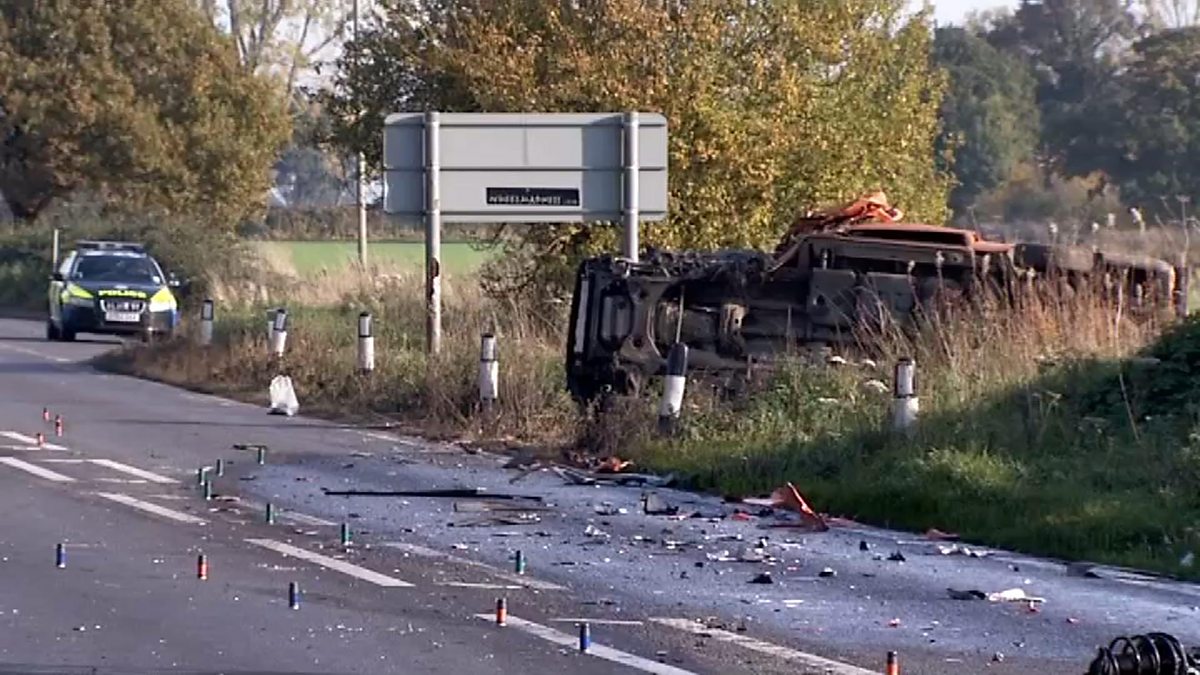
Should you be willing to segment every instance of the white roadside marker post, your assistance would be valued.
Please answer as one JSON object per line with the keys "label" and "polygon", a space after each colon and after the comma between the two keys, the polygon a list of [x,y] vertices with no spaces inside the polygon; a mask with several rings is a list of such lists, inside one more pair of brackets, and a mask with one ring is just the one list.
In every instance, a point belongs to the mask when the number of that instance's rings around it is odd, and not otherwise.
{"label": "white roadside marker post", "polygon": [[894,373],[894,397],[892,405],[892,430],[911,434],[915,428],[919,412],[919,398],[916,392],[916,365],[913,359],[906,357],[898,360]]}
{"label": "white roadside marker post", "polygon": [[667,364],[667,372],[664,382],[664,390],[659,406],[658,425],[659,433],[670,434],[675,432],[680,415],[686,386],[686,374],[688,355],[688,348],[683,342],[675,342],[668,353]]}
{"label": "white roadside marker post", "polygon": [[480,362],[478,376],[478,383],[481,408],[484,415],[489,416],[493,414],[498,395],[499,366],[497,356],[497,343],[495,335],[490,333],[484,333],[481,337]]}
{"label": "white roadside marker post", "polygon": [[358,318],[358,369],[364,374],[369,374],[374,370],[375,364],[374,338],[372,332],[372,316],[369,312],[363,311]]}
{"label": "white roadside marker post", "polygon": [[287,333],[287,313],[285,308],[279,308],[276,311],[272,325],[271,342],[271,353],[278,358],[282,358],[286,349]]}
{"label": "white roadside marker post", "polygon": [[212,299],[205,299],[201,307],[200,340],[200,344],[206,347],[212,345],[215,314],[214,316],[214,303]]}

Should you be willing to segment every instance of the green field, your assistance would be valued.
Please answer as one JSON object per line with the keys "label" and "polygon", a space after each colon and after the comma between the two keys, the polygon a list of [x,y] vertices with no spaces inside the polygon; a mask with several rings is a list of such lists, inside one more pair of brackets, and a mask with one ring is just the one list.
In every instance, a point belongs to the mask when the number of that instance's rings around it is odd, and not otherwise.
{"label": "green field", "polygon": [[[289,261],[298,273],[314,272],[323,268],[331,270],[347,266],[357,259],[357,243],[353,241],[271,241],[258,244],[273,257],[277,256]],[[370,263],[408,267],[417,271],[423,269],[424,255],[424,242],[397,242],[370,242],[368,253]],[[465,242],[443,242],[441,254],[443,269],[450,274],[471,273],[496,252],[490,249],[480,250]]]}

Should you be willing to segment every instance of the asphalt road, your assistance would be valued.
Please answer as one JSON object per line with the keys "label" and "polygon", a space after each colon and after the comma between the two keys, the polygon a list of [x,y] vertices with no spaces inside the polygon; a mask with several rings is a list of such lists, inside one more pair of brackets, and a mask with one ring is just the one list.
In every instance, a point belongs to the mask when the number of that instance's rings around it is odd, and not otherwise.
{"label": "asphalt road", "polygon": [[[577,487],[546,471],[516,479],[501,457],[312,419],[269,416],[263,408],[95,371],[84,362],[116,342],[45,343],[39,323],[0,319],[0,507],[7,514],[0,535],[0,672],[201,673],[496,673],[881,673],[887,650],[897,650],[905,673],[1082,673],[1097,646],[1121,634],[1163,630],[1200,645],[1200,587],[1098,568],[1100,579],[1069,575],[1062,564],[996,551],[982,558],[940,554],[935,543],[910,535],[845,524],[816,535],[765,527],[772,519],[731,520],[732,505],[664,488],[654,491],[668,503],[701,516],[683,519],[641,513],[639,487]],[[416,490],[467,488],[535,497],[539,508],[495,511],[510,500],[327,496],[323,490]],[[946,588],[991,592],[1016,588],[1046,601],[1033,604],[951,599]],[[206,502],[195,473],[220,458],[226,467]],[[587,655],[577,649],[577,623],[588,619],[593,643]],[[61,439],[41,417],[44,406],[66,420]],[[268,445],[265,465],[234,444]],[[506,599],[509,625],[495,626],[495,601]],[[204,553],[210,567],[208,580],[196,579],[197,556]],[[301,589],[299,610],[287,606],[291,581]],[[350,526],[353,543],[344,548],[338,537],[340,523]],[[65,542],[66,566],[55,567],[54,548]],[[527,560],[524,575],[512,569],[516,550]],[[266,502],[272,503],[276,522],[266,523]],[[767,571],[773,584],[748,583]]]}

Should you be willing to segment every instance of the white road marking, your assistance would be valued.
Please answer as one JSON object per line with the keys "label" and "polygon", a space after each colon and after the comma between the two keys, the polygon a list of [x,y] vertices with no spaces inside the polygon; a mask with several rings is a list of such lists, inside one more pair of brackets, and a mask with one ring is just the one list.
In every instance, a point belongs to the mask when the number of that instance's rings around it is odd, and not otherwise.
{"label": "white road marking", "polygon": [[600,619],[594,618],[551,618],[551,622],[580,624],[585,622],[596,625],[638,626],[645,625],[642,621],[636,620]]}
{"label": "white road marking", "polygon": [[439,582],[435,585],[450,587],[497,590],[522,590],[526,588],[524,586],[501,584],[473,582]]}
{"label": "white road marking", "polygon": [[42,463],[51,463],[74,464],[82,464],[87,462],[87,460],[82,458],[46,458],[38,460]]}
{"label": "white road marking", "polygon": [[112,478],[114,477],[99,477],[93,480],[97,482],[132,485],[142,485],[147,484],[151,481],[140,479]]}
{"label": "white road marking", "polygon": [[[588,650],[587,654],[645,672],[661,675],[696,675],[693,672],[655,661],[647,659],[594,642],[592,642]],[[506,627],[519,630],[559,645],[578,649],[578,636],[564,633],[547,626],[524,620],[509,614],[506,618]],[[475,614],[476,618],[495,622],[494,614]]]}
{"label": "white road marking", "polygon": [[[337,523],[302,513],[284,510],[280,509],[276,509],[276,517],[280,519],[313,526],[326,526],[330,527],[338,525]],[[240,503],[247,508],[265,512],[265,504],[243,499]]]}
{"label": "white road marking", "polygon": [[334,526],[337,524],[327,520],[301,513],[286,511],[279,515],[280,518],[298,523],[316,526]]}
{"label": "white road marking", "polygon": [[[0,431],[0,435],[11,439],[25,443],[35,449],[38,447],[36,437],[13,431]],[[54,450],[67,450],[64,446],[47,441],[40,447],[45,449]]]}
{"label": "white road marking", "polygon": [[105,499],[132,507],[139,510],[183,523],[204,525],[208,522],[201,518],[182,512],[170,509],[123,494],[115,493],[98,492],[97,495]]}
{"label": "white road marking", "polygon": [[412,587],[413,584],[368,569],[360,566],[270,539],[246,539],[248,543],[254,544],[282,554],[304,560],[380,586],[389,587]]}
{"label": "white road marking", "polygon": [[74,478],[62,474],[13,457],[0,457],[0,463],[4,464],[50,481],[66,483],[71,482],[76,482]]}
{"label": "white road marking", "polygon": [[124,473],[148,481],[159,484],[174,484],[178,482],[174,479],[109,459],[89,459],[91,463]]}
{"label": "white road marking", "polygon": [[383,434],[382,433],[366,431],[367,432],[359,432],[364,436],[375,439],[380,440],[394,442],[398,440],[396,437]]}
{"label": "white road marking", "polygon": [[478,567],[488,570],[495,577],[521,586],[543,590],[567,590],[565,587],[555,584],[523,576],[505,572],[487,564],[454,555],[430,548],[405,542],[385,542],[383,545],[416,555],[444,560],[460,564]]}
{"label": "white road marking", "polygon": [[0,344],[0,347],[6,348],[10,350],[44,359],[50,360],[59,363],[67,363],[71,360],[65,358],[48,355],[29,349],[9,344]]}
{"label": "white road marking", "polygon": [[759,640],[743,635],[713,628],[709,628],[693,620],[680,618],[651,617],[648,621],[698,635],[704,635],[717,640],[733,643],[750,650],[798,663],[809,668],[818,668],[830,675],[874,675],[874,671],[867,670],[848,664]]}

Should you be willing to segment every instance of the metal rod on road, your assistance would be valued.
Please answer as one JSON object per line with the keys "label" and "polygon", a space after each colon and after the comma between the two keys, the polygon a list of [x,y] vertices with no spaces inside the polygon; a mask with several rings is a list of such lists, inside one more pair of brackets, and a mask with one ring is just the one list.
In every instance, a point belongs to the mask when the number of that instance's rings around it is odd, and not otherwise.
{"label": "metal rod on road", "polygon": [[426,161],[427,165],[426,206],[426,265],[427,337],[427,352],[431,354],[439,354],[441,345],[441,287],[440,264],[441,230],[440,169],[440,112],[426,112]]}

